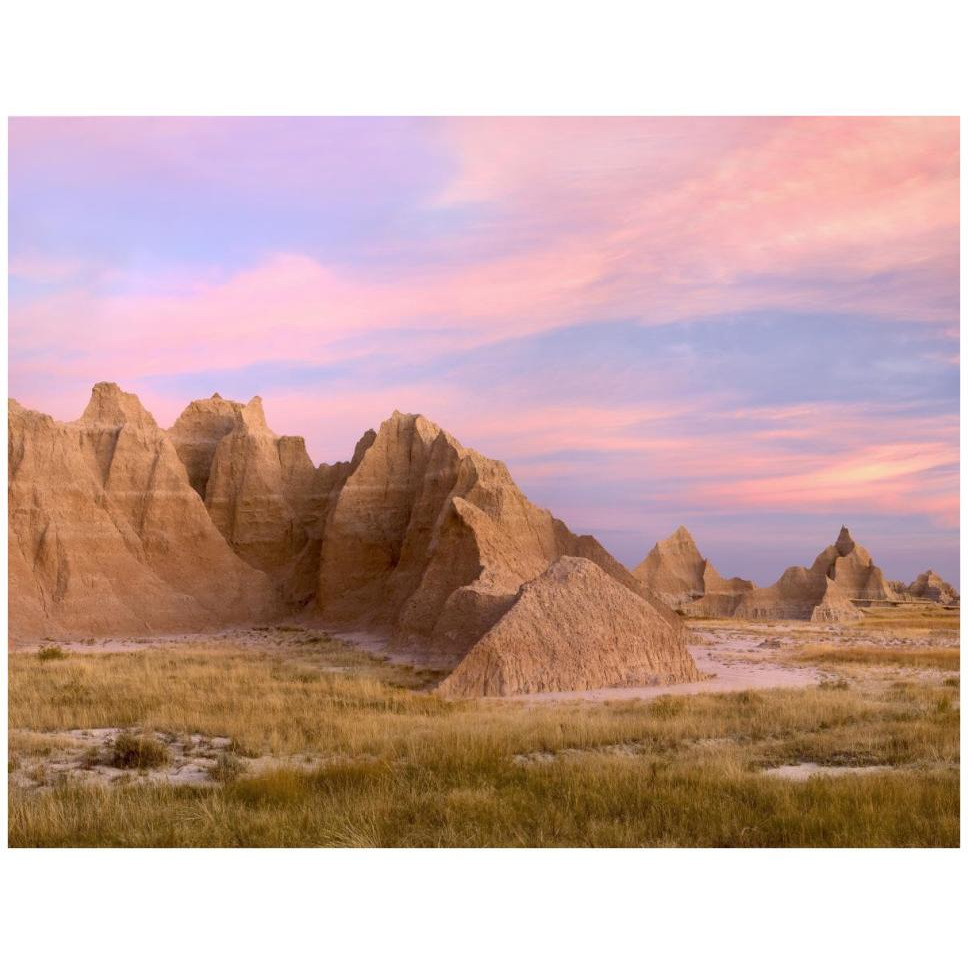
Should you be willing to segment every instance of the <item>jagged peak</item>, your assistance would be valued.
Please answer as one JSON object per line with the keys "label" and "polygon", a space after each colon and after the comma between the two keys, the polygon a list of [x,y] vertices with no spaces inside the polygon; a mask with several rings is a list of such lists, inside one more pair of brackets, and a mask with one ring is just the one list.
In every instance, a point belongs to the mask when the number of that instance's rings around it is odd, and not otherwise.
{"label": "jagged peak", "polygon": [[98,382],[92,389],[90,400],[81,418],[82,422],[120,427],[126,424],[153,428],[157,426],[151,414],[145,409],[137,395],[123,391],[118,384],[111,382]]}
{"label": "jagged peak", "polygon": [[402,434],[416,434],[428,446],[444,432],[439,426],[421,414],[402,412],[395,409],[389,417],[381,423],[377,434],[377,438],[388,436],[398,437]]}
{"label": "jagged peak", "polygon": [[267,426],[261,397],[257,395],[251,398],[247,404],[225,398],[217,392],[210,397],[193,400],[184,409],[171,429],[177,434],[184,432],[198,421],[216,421],[212,426],[217,427],[217,436],[221,437],[232,429],[253,432],[272,432]]}
{"label": "jagged peak", "polygon": [[359,465],[367,451],[376,439],[377,434],[375,430],[370,427],[361,437],[355,446],[354,453],[350,464],[354,468]]}
{"label": "jagged peak", "polygon": [[240,415],[243,425],[249,430],[257,430],[266,431],[269,429],[267,425],[261,396],[255,394],[240,410]]}
{"label": "jagged peak", "polygon": [[695,551],[696,555],[699,555],[698,547],[692,535],[684,525],[679,525],[676,530],[667,537],[657,542],[653,550],[661,554],[665,551],[679,551],[684,547],[690,552]]}
{"label": "jagged peak", "polygon": [[846,525],[842,525],[837,539],[834,546],[840,556],[845,556],[851,553],[855,549],[856,545]]}

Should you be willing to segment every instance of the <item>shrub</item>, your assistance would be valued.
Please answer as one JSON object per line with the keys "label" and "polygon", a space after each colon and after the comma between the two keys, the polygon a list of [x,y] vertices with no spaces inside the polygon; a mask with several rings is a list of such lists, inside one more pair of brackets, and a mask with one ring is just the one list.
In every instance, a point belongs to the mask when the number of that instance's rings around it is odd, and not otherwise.
{"label": "shrub", "polygon": [[50,645],[40,649],[37,654],[38,659],[42,662],[67,658],[68,654],[65,650],[58,645]]}
{"label": "shrub", "polygon": [[819,685],[819,689],[830,690],[848,690],[850,687],[849,682],[845,679],[829,679],[822,681]]}
{"label": "shrub", "polygon": [[85,749],[81,759],[81,768],[87,770],[91,770],[103,762],[103,754],[101,749],[97,746],[90,746]]}
{"label": "shrub", "polygon": [[228,745],[226,749],[228,753],[251,759],[259,757],[258,751],[234,737]]}
{"label": "shrub", "polygon": [[169,750],[154,738],[145,734],[125,733],[118,734],[114,742],[112,765],[124,769],[148,769],[160,766],[168,762],[170,758]]}
{"label": "shrub", "polygon": [[233,753],[219,753],[216,763],[208,768],[209,776],[217,782],[230,782],[238,778],[247,768],[247,764]]}

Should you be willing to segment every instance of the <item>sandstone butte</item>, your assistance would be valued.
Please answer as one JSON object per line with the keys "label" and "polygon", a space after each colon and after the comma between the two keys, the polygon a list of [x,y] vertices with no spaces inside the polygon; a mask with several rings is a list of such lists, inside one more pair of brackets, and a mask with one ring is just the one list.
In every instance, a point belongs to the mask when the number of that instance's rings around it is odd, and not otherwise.
{"label": "sandstone butte", "polygon": [[424,417],[395,412],[377,431],[363,435],[350,462],[313,466],[301,437],[276,436],[267,426],[259,397],[244,405],[215,396],[189,404],[170,430],[162,430],[134,396],[109,383],[99,383],[79,421],[64,423],[9,402],[9,492],[10,628],[13,639],[145,634],[237,627],[296,614],[313,625],[381,634],[394,652],[418,663],[453,671],[440,688],[445,695],[485,695],[699,679],[686,645],[687,632],[680,618],[589,536],[579,536],[523,496],[503,464],[466,448]]}

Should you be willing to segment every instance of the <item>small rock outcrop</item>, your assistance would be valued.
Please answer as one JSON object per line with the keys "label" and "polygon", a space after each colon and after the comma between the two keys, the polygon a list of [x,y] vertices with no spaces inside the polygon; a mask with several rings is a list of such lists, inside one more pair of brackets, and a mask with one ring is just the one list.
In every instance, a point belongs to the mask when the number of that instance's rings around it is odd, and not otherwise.
{"label": "small rock outcrop", "polygon": [[842,526],[836,542],[821,552],[811,569],[824,574],[850,599],[873,601],[893,601],[893,592],[879,567],[875,566],[869,552],[861,546],[855,543],[846,526]]}
{"label": "small rock outcrop", "polygon": [[496,696],[694,681],[701,678],[687,649],[684,628],[585,558],[561,557],[536,578],[523,584],[507,610],[474,646],[437,690],[447,697]]}
{"label": "small rock outcrop", "polygon": [[931,569],[922,573],[908,586],[904,590],[909,596],[915,599],[926,599],[944,605],[960,604],[960,596],[957,590]]}

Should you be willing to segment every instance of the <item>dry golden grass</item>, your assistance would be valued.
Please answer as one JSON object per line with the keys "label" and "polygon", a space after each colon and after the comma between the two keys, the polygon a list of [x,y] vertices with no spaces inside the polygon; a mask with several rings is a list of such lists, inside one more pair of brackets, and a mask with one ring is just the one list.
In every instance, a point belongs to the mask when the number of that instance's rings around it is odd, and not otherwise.
{"label": "dry golden grass", "polygon": [[[811,689],[664,697],[654,702],[539,704],[493,701],[449,703],[399,684],[412,674],[354,654],[339,657],[347,672],[313,671],[305,658],[205,646],[129,653],[77,656],[50,663],[22,653],[10,656],[10,723],[17,741],[36,748],[40,731],[114,726],[230,736],[239,748],[278,753],[339,754],[338,765],[231,778],[216,788],[65,786],[37,791],[11,789],[9,838],[12,845],[398,845],[402,846],[863,845],[955,845],[959,837],[957,693],[948,685],[902,684],[862,694],[854,689]],[[761,775],[761,767],[794,761],[904,767],[906,772],[818,779],[796,784]]]}
{"label": "dry golden grass", "polygon": [[947,648],[941,647],[908,648],[896,647],[817,645],[804,647],[793,656],[797,661],[816,666],[847,665],[890,666],[936,669],[955,671],[960,670],[960,649],[956,647]]}
{"label": "dry golden grass", "polygon": [[865,617],[851,627],[862,630],[888,630],[898,633],[912,633],[938,631],[958,631],[960,627],[960,611],[947,609],[937,606],[909,606],[902,605],[893,607],[871,607],[862,609]]}

